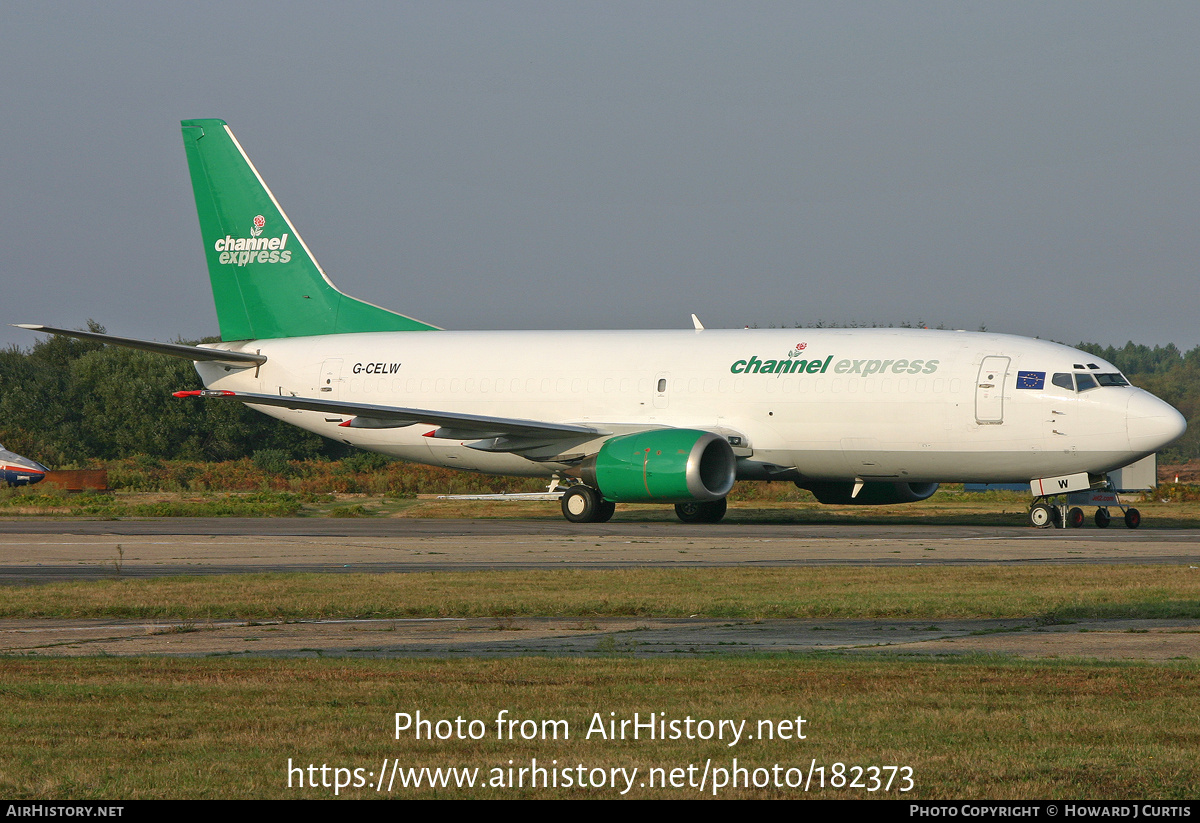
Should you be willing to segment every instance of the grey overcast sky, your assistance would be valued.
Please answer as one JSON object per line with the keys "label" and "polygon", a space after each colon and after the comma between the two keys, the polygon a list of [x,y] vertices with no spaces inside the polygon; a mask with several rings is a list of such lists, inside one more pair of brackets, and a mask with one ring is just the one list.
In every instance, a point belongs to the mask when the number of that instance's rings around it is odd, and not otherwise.
{"label": "grey overcast sky", "polygon": [[[5,3],[0,11],[0,273],[5,287],[0,321],[80,326],[93,317],[113,333],[169,340],[217,333],[179,128],[181,118],[220,117],[231,127],[330,276],[346,292],[447,328],[686,328],[693,311],[709,326],[924,322],[1079,342],[1199,345],[1197,299],[1200,256],[1200,2],[507,2],[239,2]],[[38,335],[3,326],[0,344],[31,345]]]}

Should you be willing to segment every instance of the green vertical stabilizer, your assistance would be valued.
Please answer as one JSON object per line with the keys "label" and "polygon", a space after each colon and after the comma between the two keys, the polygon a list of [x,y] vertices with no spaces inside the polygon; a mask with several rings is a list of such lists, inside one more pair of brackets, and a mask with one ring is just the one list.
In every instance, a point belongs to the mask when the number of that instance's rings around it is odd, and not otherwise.
{"label": "green vertical stabilizer", "polygon": [[183,134],[222,340],[230,341],[358,332],[431,330],[435,327],[341,293],[328,279],[223,120],[207,119],[182,121]]}

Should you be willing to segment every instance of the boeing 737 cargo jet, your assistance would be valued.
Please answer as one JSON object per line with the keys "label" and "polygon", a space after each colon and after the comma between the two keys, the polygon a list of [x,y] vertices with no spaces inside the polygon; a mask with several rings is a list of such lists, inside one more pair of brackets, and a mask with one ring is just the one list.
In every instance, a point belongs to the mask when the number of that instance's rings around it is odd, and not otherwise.
{"label": "boeing 737 cargo jet", "polygon": [[347,444],[417,462],[485,473],[552,478],[567,520],[602,523],[625,502],[673,504],[684,522],[716,522],[724,516],[727,496],[736,480],[792,481],[826,503],[888,504],[926,499],[941,482],[1035,483],[1031,517],[1038,526],[1052,522],[1054,509],[1044,504],[1056,494],[1106,488],[1106,474],[1155,452],[1184,433],[1185,419],[1169,405],[1130,384],[1111,363],[1066,346],[1008,335],[912,329],[714,330],[631,331],[451,332],[343,294],[330,281],[226,124],[220,120],[188,120],[181,124],[222,341],[194,348],[34,325],[26,327],[193,359],[206,389],[186,393],[241,402],[280,420]]}

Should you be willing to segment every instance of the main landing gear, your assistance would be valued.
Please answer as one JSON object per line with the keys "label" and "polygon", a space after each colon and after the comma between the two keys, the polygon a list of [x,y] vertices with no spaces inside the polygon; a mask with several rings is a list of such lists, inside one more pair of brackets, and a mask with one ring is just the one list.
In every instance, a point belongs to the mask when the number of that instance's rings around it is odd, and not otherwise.
{"label": "main landing gear", "polygon": [[[615,504],[604,499],[597,490],[585,485],[574,485],[567,489],[560,498],[562,513],[567,520],[574,523],[603,523],[611,519],[615,511]],[[716,523],[722,520],[727,510],[727,501],[723,498],[719,500],[707,502],[691,502],[675,504],[676,515],[683,523]]]}
{"label": "main landing gear", "polygon": [[601,523],[609,521],[615,512],[615,504],[602,498],[599,492],[587,486],[577,485],[569,488],[562,496],[560,502],[563,515],[569,521],[575,523]]}
{"label": "main landing gear", "polygon": [[1079,505],[1097,505],[1093,520],[1097,528],[1107,528],[1113,520],[1109,507],[1116,507],[1122,511],[1125,526],[1131,529],[1138,528],[1141,523],[1141,514],[1136,508],[1128,507],[1121,503],[1116,493],[1107,491],[1077,492],[1062,495],[1043,496],[1035,499],[1029,513],[1031,525],[1038,528],[1060,527],[1065,528],[1081,528],[1086,520],[1085,512]]}
{"label": "main landing gear", "polygon": [[675,511],[678,518],[685,523],[716,523],[721,521],[727,512],[727,501],[723,498],[717,501],[705,502],[691,502],[675,504]]}

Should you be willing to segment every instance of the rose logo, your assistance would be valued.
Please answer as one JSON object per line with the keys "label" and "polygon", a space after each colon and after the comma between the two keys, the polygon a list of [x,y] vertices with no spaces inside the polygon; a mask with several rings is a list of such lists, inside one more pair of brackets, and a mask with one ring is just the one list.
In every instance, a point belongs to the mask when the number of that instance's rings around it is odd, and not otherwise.
{"label": "rose logo", "polygon": [[253,218],[253,226],[251,230],[251,235],[257,237],[261,234],[265,225],[265,217],[262,215],[258,215]]}

